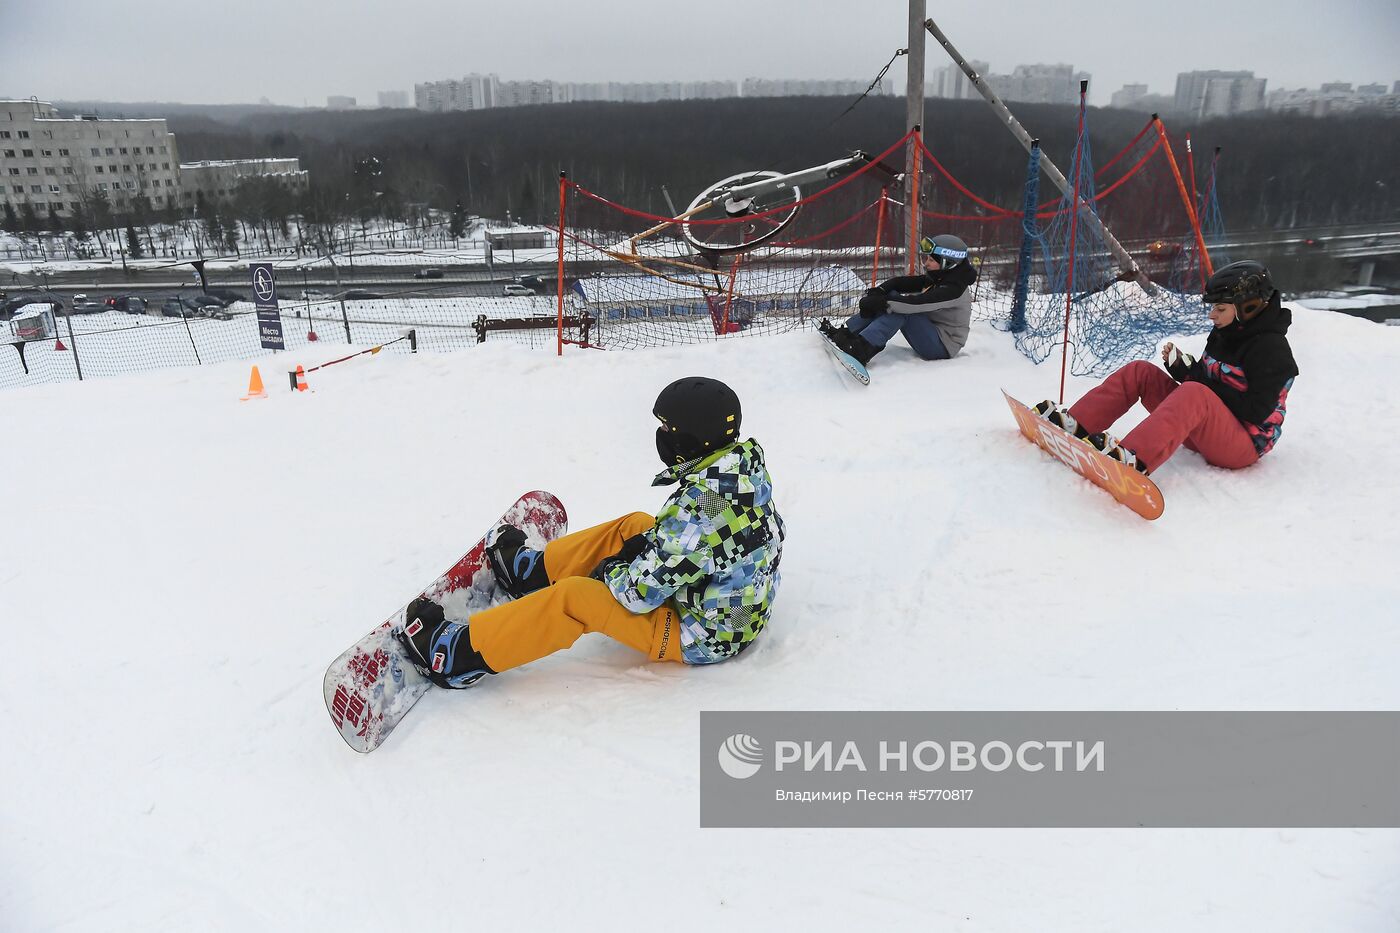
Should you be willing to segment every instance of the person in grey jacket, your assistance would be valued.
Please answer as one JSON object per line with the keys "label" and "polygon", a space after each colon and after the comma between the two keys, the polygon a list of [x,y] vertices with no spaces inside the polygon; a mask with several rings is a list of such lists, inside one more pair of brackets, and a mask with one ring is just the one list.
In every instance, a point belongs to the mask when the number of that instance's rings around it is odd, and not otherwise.
{"label": "person in grey jacket", "polygon": [[971,287],[977,279],[977,272],[970,261],[967,244],[952,234],[942,234],[932,238],[922,237],[919,244],[925,270],[922,275],[892,278],[869,290],[859,303],[860,312],[838,328],[824,320],[819,327],[837,346],[864,365],[883,349],[895,334],[902,332],[911,347],[924,360],[944,360],[956,356],[966,343],[971,317]]}

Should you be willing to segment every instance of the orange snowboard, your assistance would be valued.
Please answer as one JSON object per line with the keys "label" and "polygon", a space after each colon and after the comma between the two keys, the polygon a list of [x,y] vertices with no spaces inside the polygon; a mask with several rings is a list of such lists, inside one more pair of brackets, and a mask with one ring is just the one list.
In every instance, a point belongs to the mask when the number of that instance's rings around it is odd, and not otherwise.
{"label": "orange snowboard", "polygon": [[1163,515],[1165,505],[1162,495],[1151,479],[1137,470],[1107,456],[1089,444],[1076,438],[1042,418],[1003,390],[1003,394],[1016,419],[1021,432],[1025,437],[1085,478],[1111,494],[1115,499],[1146,519],[1153,520]]}

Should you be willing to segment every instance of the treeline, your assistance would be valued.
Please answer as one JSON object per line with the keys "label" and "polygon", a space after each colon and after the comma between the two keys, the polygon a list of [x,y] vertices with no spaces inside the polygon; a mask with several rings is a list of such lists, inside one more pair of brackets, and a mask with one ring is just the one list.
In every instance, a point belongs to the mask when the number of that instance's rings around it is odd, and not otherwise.
{"label": "treeline", "polygon": [[[584,103],[440,114],[401,110],[249,112],[231,120],[181,113],[168,115],[183,160],[296,156],[311,173],[312,193],[298,211],[404,217],[425,206],[527,222],[548,222],[555,216],[558,172],[626,207],[667,214],[663,184],[680,206],[720,177],[755,168],[791,170],[839,158],[855,148],[877,153],[901,135],[905,116],[902,99],[869,98],[843,116],[848,100],[833,98],[769,98],[682,101],[647,104]],[[1319,118],[1265,113],[1198,123],[1167,121],[1178,151],[1186,131],[1193,137],[1199,176],[1214,147],[1221,146],[1220,199],[1227,226],[1233,230],[1296,227],[1395,220],[1400,210],[1400,121],[1374,114]],[[926,106],[927,145],[954,176],[978,194],[999,205],[1019,205],[1026,156],[982,101],[929,101]],[[1075,133],[1074,107],[1016,104],[1017,115],[1061,168],[1068,169]],[[1094,108],[1088,118],[1092,151],[1101,162],[1120,150],[1145,124],[1146,114]]]}

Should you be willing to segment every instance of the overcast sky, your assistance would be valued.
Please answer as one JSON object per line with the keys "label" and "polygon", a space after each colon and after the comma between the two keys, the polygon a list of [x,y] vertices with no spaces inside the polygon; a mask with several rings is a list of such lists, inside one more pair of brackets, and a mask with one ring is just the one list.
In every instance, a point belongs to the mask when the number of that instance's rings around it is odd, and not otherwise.
{"label": "overcast sky", "polygon": [[[413,83],[492,71],[504,79],[634,81],[766,78],[847,78],[868,81],[907,39],[907,2],[900,0],[797,2],[793,0],[707,0],[682,3],[635,0],[241,0],[235,4],[203,0],[0,0],[0,96],[203,103],[257,102],[320,106],[331,93],[374,105],[377,90],[412,90]],[[1400,0],[1035,0],[930,0],[927,10],[967,58],[989,61],[994,72],[1009,72],[1017,63],[1064,62],[1092,73],[1091,102],[1104,104],[1123,83],[1147,83],[1152,93],[1172,93],[1177,72],[1199,69],[1251,70],[1271,88],[1315,86],[1331,80],[1392,85],[1400,76]],[[926,44],[929,72],[948,61],[931,37]],[[903,59],[891,71],[897,93],[904,91]]]}

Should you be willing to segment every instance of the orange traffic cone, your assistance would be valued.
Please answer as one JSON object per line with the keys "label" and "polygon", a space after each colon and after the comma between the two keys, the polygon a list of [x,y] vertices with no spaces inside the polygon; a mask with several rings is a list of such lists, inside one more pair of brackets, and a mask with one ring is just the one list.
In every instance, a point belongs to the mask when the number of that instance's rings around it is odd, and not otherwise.
{"label": "orange traffic cone", "polygon": [[304,368],[301,364],[298,364],[295,371],[294,378],[293,387],[296,391],[303,392],[308,391],[309,387],[307,383]]}
{"label": "orange traffic cone", "polygon": [[67,347],[63,343],[60,338],[56,338],[55,346],[53,348],[55,352],[60,352],[67,351]]}
{"label": "orange traffic cone", "polygon": [[251,370],[248,393],[240,400],[248,400],[254,398],[266,398],[267,394],[258,368],[255,364]]}

